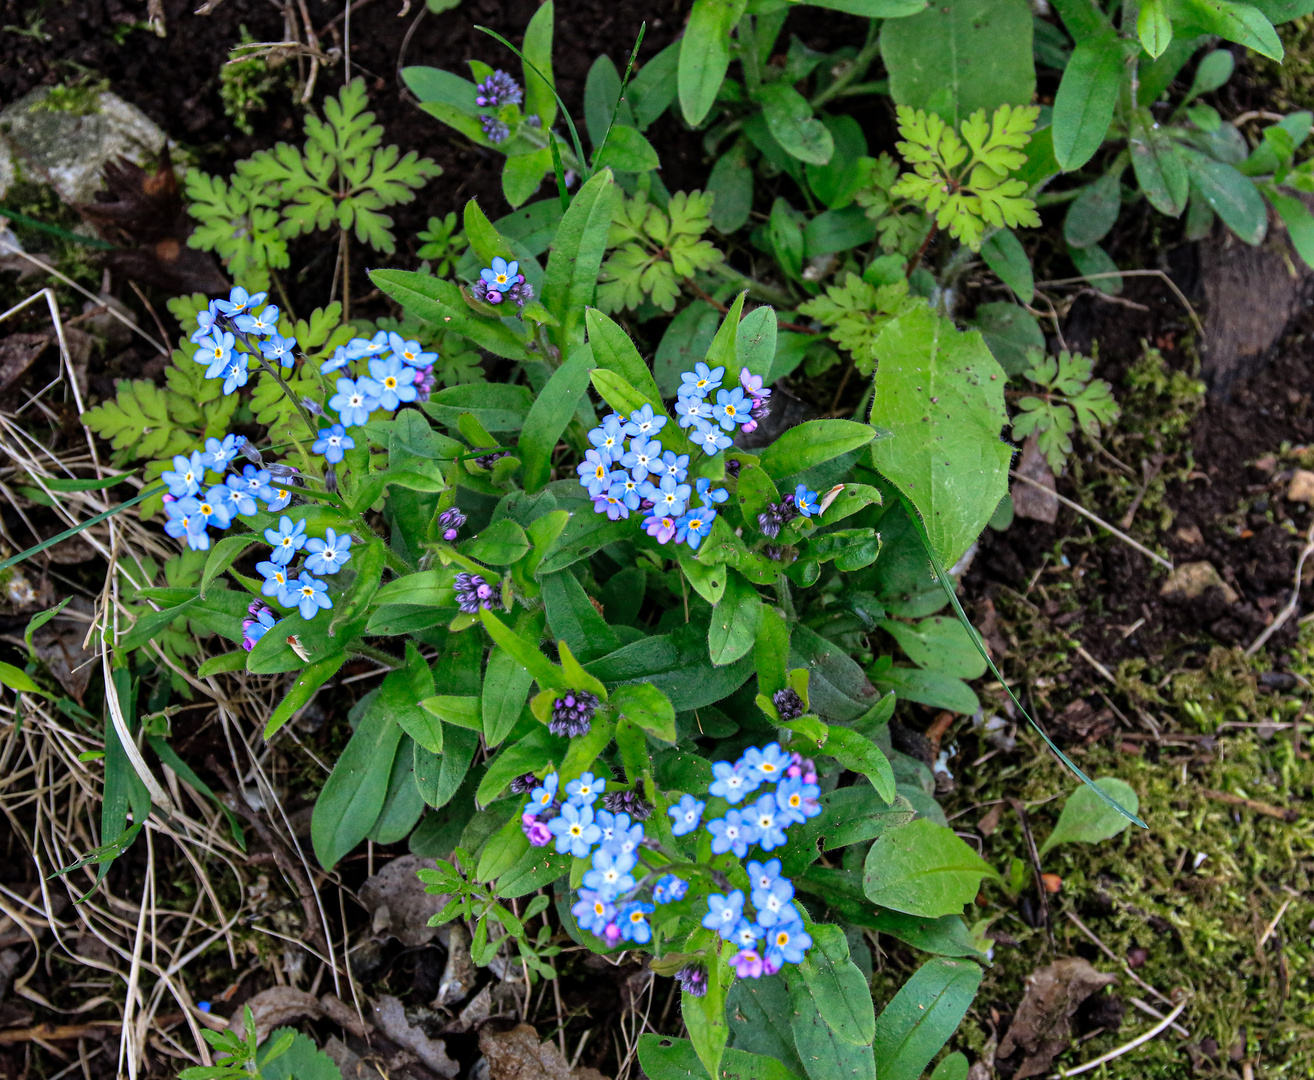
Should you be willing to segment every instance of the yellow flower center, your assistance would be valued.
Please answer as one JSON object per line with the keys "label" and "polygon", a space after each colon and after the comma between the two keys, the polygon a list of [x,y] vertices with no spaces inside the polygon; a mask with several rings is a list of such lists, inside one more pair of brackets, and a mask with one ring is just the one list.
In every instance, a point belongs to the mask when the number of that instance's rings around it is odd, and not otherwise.
{"label": "yellow flower center", "polygon": [[508,278],[506,274],[500,274],[496,276],[496,280],[498,284],[506,284]]}
{"label": "yellow flower center", "polygon": [[416,358],[416,354],[408,350],[404,350],[402,355],[405,360],[409,362]]}
{"label": "yellow flower center", "polygon": [[391,375],[384,379],[384,385],[386,389],[395,389],[397,385],[397,379]]}
{"label": "yellow flower center", "polygon": [[201,503],[200,510],[203,516],[209,516],[214,511],[211,505],[207,503]]}

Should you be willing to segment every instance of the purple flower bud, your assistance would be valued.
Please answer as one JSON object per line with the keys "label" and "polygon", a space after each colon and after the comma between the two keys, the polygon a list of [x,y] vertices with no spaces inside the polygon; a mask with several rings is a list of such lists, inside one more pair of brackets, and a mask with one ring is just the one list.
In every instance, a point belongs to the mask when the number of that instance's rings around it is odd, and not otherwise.
{"label": "purple flower bud", "polygon": [[727,459],[725,463],[725,468],[726,474],[732,478],[738,478],[740,473],[742,464],[740,460],[736,459]]}
{"label": "purple flower bud", "polygon": [[789,721],[796,719],[804,714],[804,704],[799,694],[793,689],[789,687],[776,691],[772,698],[772,702],[775,706],[782,720]]}
{"label": "purple flower bud", "polygon": [[536,775],[532,772],[528,772],[512,779],[510,783],[510,789],[513,794],[524,794],[532,791],[534,787],[538,786],[539,781]]}
{"label": "purple flower bud", "polygon": [[641,822],[647,820],[653,812],[653,806],[644,799],[643,781],[638,780],[633,790],[610,790],[604,794],[602,801],[604,808],[612,813],[627,813],[635,821]]}
{"label": "purple flower bud", "polygon": [[523,91],[513,78],[503,70],[497,69],[476,86],[476,103],[482,107],[497,107],[510,104],[520,104],[523,100]]}
{"label": "purple flower bud", "polygon": [[510,130],[508,125],[496,117],[483,114],[480,118],[482,131],[487,139],[494,144],[500,143],[510,136]]}
{"label": "purple flower bud", "polygon": [[588,691],[570,690],[554,701],[549,727],[552,734],[567,737],[574,737],[585,734],[590,730],[593,717],[600,702],[597,696]]}
{"label": "purple flower bud", "polygon": [[603,936],[609,946],[614,946],[619,940],[621,936],[621,932],[618,926],[613,922],[609,922],[604,929]]}
{"label": "purple flower bud", "polygon": [[487,454],[481,455],[474,459],[476,464],[485,469],[491,470],[496,462],[502,458],[510,456],[510,451],[494,451]]}
{"label": "purple flower bud", "polygon": [[259,450],[248,440],[244,439],[240,445],[240,449],[243,455],[250,461],[258,466],[263,465],[263,459]]}
{"label": "purple flower bud", "polygon": [[705,965],[695,963],[686,965],[678,970],[673,976],[683,991],[695,997],[702,997],[706,995],[708,986],[708,974]]}
{"label": "purple flower bud", "polygon": [[539,820],[531,814],[527,813],[522,818],[522,830],[533,847],[546,847],[552,840],[553,836],[547,825]]}
{"label": "purple flower bud", "polygon": [[324,415],[324,410],[319,404],[310,398],[303,396],[301,399],[301,404],[304,409],[312,415],[318,417]]}
{"label": "purple flower bud", "polygon": [[467,516],[457,508],[453,507],[444,511],[438,516],[437,525],[443,530],[442,535],[444,540],[450,542],[456,540],[460,528],[466,524]]}
{"label": "purple flower bud", "polygon": [[464,572],[456,574],[454,582],[456,597],[460,611],[469,614],[474,614],[481,608],[491,610],[493,606],[493,589],[481,576]]}

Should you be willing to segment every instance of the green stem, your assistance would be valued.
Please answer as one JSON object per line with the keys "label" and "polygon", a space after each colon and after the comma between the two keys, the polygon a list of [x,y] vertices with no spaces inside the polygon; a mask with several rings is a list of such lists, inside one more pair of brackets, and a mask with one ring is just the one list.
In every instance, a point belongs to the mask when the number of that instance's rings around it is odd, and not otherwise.
{"label": "green stem", "polygon": [[356,644],[351,647],[352,654],[374,660],[392,670],[396,670],[404,666],[397,658],[380,649],[364,644]]}
{"label": "green stem", "polygon": [[750,99],[761,86],[762,82],[754,20],[754,16],[746,15],[739,20],[736,29],[736,37],[739,43],[739,58],[745,79],[745,83]]}
{"label": "green stem", "polygon": [[857,78],[865,74],[879,52],[879,20],[871,20],[868,31],[867,40],[862,49],[845,70],[826,87],[813,96],[810,103],[815,111],[832,99],[840,95]]}
{"label": "green stem", "polygon": [[795,305],[795,299],[789,294],[781,290],[758,281],[723,263],[714,268],[716,273],[748,290],[751,295],[778,308],[792,310]]}

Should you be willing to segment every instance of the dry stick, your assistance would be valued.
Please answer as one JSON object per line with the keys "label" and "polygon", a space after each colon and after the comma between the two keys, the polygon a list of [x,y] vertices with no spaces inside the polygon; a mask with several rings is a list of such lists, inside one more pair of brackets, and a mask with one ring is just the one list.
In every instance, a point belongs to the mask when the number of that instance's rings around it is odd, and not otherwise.
{"label": "dry stick", "polygon": [[1028,852],[1032,864],[1034,881],[1040,903],[1046,929],[1052,951],[1058,952],[1042,874],[1042,870],[1039,855],[1030,826],[1026,810],[1022,802],[1015,798],[1008,798],[1008,803],[1018,814],[1027,844]]}
{"label": "dry stick", "polygon": [[[1065,910],[1064,914],[1081,931],[1108,957],[1123,966],[1125,972],[1130,979],[1147,992],[1165,1004],[1172,1005],[1172,1000],[1136,975],[1124,958],[1119,957],[1088,927],[1071,910]],[[1189,1037],[1189,1032],[1177,1026],[1177,1030],[1183,1035]]]}
{"label": "dry stick", "polygon": [[1294,822],[1299,819],[1299,814],[1296,810],[1289,808],[1285,810],[1264,803],[1225,792],[1208,789],[1200,789],[1200,793],[1207,798],[1244,808],[1290,823]]}
{"label": "dry stick", "polygon": [[1247,657],[1255,655],[1273,634],[1277,632],[1298,610],[1300,590],[1302,584],[1303,568],[1308,557],[1314,553],[1314,523],[1307,532],[1305,545],[1299,557],[1295,575],[1292,595],[1289,602],[1267,627],[1258,636],[1244,652]]}
{"label": "dry stick", "polygon": [[1176,1019],[1186,1007],[1188,1000],[1182,1000],[1167,1017],[1153,1028],[1127,1043],[1091,1061],[1072,1069],[1051,1074],[1048,1080],[1061,1080],[1093,1070],[1103,1064],[1127,1053],[1154,1038],[1173,1024]]}
{"label": "dry stick", "polygon": [[1050,489],[1044,485],[1021,474],[1014,470],[1010,470],[1010,476],[1034,487],[1084,516],[1143,554],[1172,571],[1174,568],[1172,563],[1155,553],[1125,533],[1075,502]]}
{"label": "dry stick", "polygon": [[[54,276],[94,303],[101,304],[101,299],[72,279],[61,273],[58,269],[0,238],[0,252],[16,255],[39,267],[44,271]],[[154,339],[133,321],[112,307],[107,306],[108,313],[150,343],[163,355],[167,357],[171,354],[166,347]],[[49,290],[43,290],[0,315],[1,320],[25,306]]]}
{"label": "dry stick", "polygon": [[1035,283],[1036,287],[1053,286],[1082,283],[1098,279],[1143,276],[1159,277],[1164,281],[1187,311],[1200,336],[1205,337],[1205,331],[1193,307],[1178,287],[1166,273],[1160,270],[1126,270],[1099,273],[1073,278],[1049,280]]}

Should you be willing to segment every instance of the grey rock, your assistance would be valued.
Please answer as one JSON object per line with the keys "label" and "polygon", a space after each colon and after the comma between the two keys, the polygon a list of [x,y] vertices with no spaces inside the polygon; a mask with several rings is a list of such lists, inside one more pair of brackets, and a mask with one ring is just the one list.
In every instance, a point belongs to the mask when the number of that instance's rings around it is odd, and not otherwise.
{"label": "grey rock", "polygon": [[36,108],[49,95],[49,87],[34,90],[0,111],[0,126],[4,149],[0,151],[0,198],[4,195],[19,171],[35,180],[50,184],[67,203],[89,203],[102,185],[101,172],[106,164],[122,156],[142,166],[165,147],[166,135],[142,111],[111,92],[103,91],[97,97],[98,111],[87,115]]}

